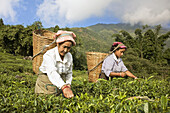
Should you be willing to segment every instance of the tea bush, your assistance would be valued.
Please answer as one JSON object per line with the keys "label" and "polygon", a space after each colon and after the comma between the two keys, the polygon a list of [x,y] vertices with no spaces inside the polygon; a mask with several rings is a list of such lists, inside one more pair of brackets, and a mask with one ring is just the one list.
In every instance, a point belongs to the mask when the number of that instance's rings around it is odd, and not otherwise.
{"label": "tea bush", "polygon": [[35,84],[37,77],[32,71],[32,65],[31,61],[27,60],[23,60],[21,56],[13,56],[8,54],[0,53],[0,61],[1,59],[0,68],[0,112],[4,113],[9,112],[26,112],[31,113],[44,112],[53,113],[51,112],[68,113],[109,113],[107,112],[114,113],[116,112],[121,113],[127,113],[136,112],[143,113],[158,112],[162,112],[166,113],[170,112],[170,99],[169,97],[170,91],[169,87],[170,83],[168,79],[161,79],[157,80],[153,75],[149,77],[144,79],[134,80],[130,78],[115,78],[112,80],[107,81],[100,78],[97,83],[88,83],[88,76],[86,71],[77,71],[73,70],[73,74],[72,89],[75,97],[68,99],[64,98],[62,94],[58,96],[52,95],[45,95],[39,96],[34,93]]}

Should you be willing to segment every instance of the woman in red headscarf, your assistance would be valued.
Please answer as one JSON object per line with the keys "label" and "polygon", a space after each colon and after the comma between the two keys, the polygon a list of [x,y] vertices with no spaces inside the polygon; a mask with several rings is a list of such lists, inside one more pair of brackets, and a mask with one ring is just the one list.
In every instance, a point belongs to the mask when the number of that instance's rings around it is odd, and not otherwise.
{"label": "woman in red headscarf", "polygon": [[69,52],[72,46],[75,46],[76,44],[75,40],[76,36],[73,32],[59,30],[55,35],[54,38],[57,38],[56,42],[57,44],[58,45],[54,48],[47,51],[43,56],[43,61],[40,67],[39,68],[40,72],[37,79],[35,89],[35,93],[40,94],[54,94],[59,95],[62,91],[66,98],[72,98],[74,95],[71,89],[72,73],[73,60],[72,57],[71,53]]}
{"label": "woman in red headscarf", "polygon": [[137,77],[135,76],[129,71],[128,70],[124,64],[121,58],[119,58],[123,55],[127,48],[123,43],[119,42],[114,42],[110,50],[111,53],[112,51],[112,54],[107,57],[104,61],[102,65],[102,73],[100,74],[100,78],[105,78],[103,79],[109,80],[109,77],[123,77],[128,76],[132,78],[137,79]]}

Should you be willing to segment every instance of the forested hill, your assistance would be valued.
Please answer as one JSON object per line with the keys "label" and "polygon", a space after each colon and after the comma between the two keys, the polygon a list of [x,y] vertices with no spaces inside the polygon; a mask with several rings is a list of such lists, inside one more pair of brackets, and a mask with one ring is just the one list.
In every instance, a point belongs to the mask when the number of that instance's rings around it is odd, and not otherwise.
{"label": "forested hill", "polygon": [[[86,27],[76,28],[71,28],[71,30],[75,32],[80,38],[82,43],[83,43],[85,51],[91,51],[106,52],[110,49],[111,45],[114,41],[115,37],[113,37],[113,34],[119,33],[121,30],[125,30],[126,31],[133,36],[136,29],[142,29],[142,26],[138,25],[131,26],[130,24],[123,24],[119,23],[121,24],[98,24]],[[167,33],[170,29],[161,28],[160,33],[160,34],[165,33]],[[164,48],[170,48],[170,40],[169,38],[166,42],[166,47]],[[153,27],[150,28],[154,29]]]}
{"label": "forested hill", "polygon": [[104,52],[108,52],[109,49],[114,39],[110,36],[112,35],[109,36],[108,34],[108,37],[104,37],[104,36],[100,34],[102,33],[98,33],[88,29],[89,28],[72,28],[72,31],[75,32],[77,36],[81,39],[81,44],[82,42],[84,51],[91,51]]}
{"label": "forested hill", "polygon": [[107,32],[108,34],[113,33],[117,33],[122,30],[125,30],[130,33],[134,32],[134,30],[138,28],[142,28],[143,27],[139,25],[135,25],[133,26],[129,24],[118,23],[120,24],[98,24],[87,27],[87,28],[96,32],[101,32],[99,33]]}
{"label": "forested hill", "polygon": [[108,52],[112,44],[115,40],[113,39],[115,39],[112,35],[115,33],[119,33],[119,31],[124,30],[129,31],[127,32],[133,33],[137,28],[141,28],[141,26],[137,25],[136,26],[132,26],[128,24],[97,24],[92,26],[77,28],[71,28],[80,38],[84,46],[85,51],[91,51],[104,52]]}

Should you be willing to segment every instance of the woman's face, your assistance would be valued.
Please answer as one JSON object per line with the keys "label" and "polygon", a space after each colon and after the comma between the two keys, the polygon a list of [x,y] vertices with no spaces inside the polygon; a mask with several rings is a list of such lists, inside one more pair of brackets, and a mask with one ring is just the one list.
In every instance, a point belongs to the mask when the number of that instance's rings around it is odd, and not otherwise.
{"label": "woman's face", "polygon": [[119,58],[123,55],[126,50],[127,49],[118,49],[120,50],[116,50],[115,53],[116,57]]}
{"label": "woman's face", "polygon": [[58,46],[58,50],[61,57],[62,55],[64,57],[65,54],[69,52],[72,46],[72,42],[68,41],[65,42],[61,44],[56,45]]}

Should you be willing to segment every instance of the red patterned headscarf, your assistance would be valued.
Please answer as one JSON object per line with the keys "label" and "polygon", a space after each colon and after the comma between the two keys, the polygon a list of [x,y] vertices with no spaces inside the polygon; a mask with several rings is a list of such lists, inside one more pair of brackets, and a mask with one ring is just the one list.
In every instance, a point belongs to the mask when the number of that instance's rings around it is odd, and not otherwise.
{"label": "red patterned headscarf", "polygon": [[[112,46],[116,47],[120,44],[124,44],[121,42],[114,42]],[[122,46],[119,46],[119,48],[124,49],[128,48],[124,45],[120,45]]]}

